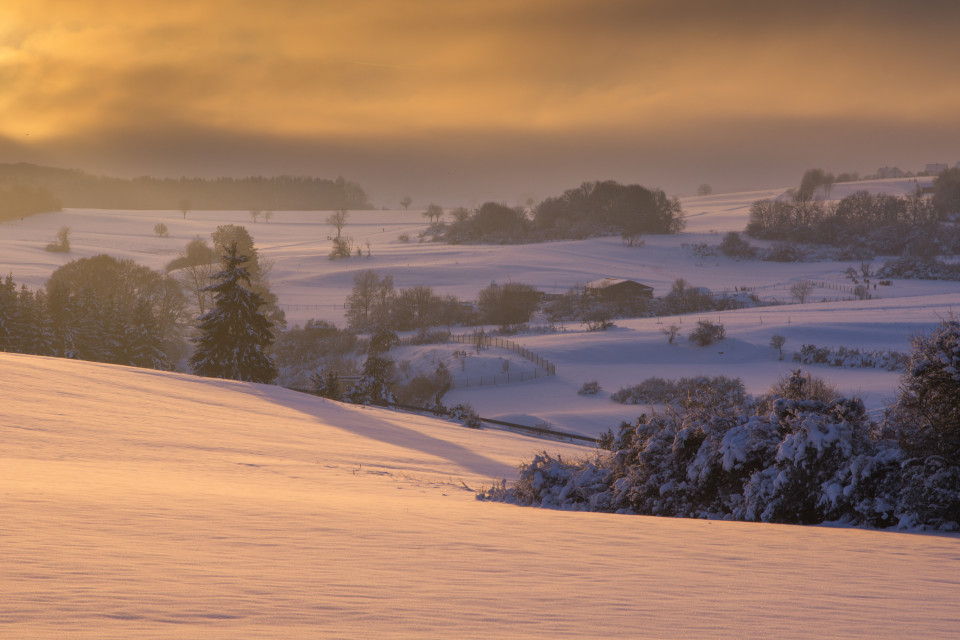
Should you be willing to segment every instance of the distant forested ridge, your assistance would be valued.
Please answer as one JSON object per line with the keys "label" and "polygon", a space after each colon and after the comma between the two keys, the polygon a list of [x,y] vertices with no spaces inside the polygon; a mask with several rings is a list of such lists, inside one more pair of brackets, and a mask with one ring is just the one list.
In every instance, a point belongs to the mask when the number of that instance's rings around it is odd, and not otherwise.
{"label": "distant forested ridge", "polygon": [[34,185],[17,183],[7,184],[0,183],[0,222],[11,219],[20,218],[38,213],[61,210],[61,203],[59,199],[46,189]]}
{"label": "distant forested ridge", "polygon": [[[13,188],[42,190],[65,207],[79,208],[225,210],[305,210],[372,209],[365,192],[359,184],[340,178],[333,180],[309,177],[288,176],[204,179],[182,177],[177,179],[145,177],[129,179],[93,175],[80,171],[21,163],[17,164],[0,164],[0,193]],[[40,210],[56,210],[58,206]]]}

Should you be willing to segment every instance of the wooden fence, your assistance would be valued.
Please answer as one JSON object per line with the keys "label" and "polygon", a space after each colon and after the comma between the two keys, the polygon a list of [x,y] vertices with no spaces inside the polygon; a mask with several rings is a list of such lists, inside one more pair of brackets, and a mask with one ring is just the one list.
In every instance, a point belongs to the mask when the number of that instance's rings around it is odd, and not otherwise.
{"label": "wooden fence", "polygon": [[547,377],[552,374],[542,373],[535,367],[532,372],[521,370],[517,372],[513,371],[499,374],[492,374],[473,377],[463,377],[453,376],[452,381],[452,389],[461,389],[480,386],[487,386],[514,383],[528,381]]}
{"label": "wooden fence", "polygon": [[[492,347],[507,349],[523,357],[545,371],[546,376],[556,375],[556,366],[546,359],[510,340],[505,338],[478,333],[471,335],[450,335],[449,339],[454,342],[474,346],[480,349]],[[510,374],[502,374],[502,377]]]}

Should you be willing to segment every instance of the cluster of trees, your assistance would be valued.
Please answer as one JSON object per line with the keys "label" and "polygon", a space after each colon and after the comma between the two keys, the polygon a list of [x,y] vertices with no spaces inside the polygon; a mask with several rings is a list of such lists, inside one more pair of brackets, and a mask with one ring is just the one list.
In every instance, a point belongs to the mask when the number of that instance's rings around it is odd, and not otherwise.
{"label": "cluster of trees", "polygon": [[0,184],[0,222],[32,215],[37,213],[59,211],[63,208],[61,201],[48,190],[36,185],[15,182],[8,184]]}
{"label": "cluster of trees", "polygon": [[535,237],[532,232],[533,227],[523,207],[512,207],[492,202],[486,202],[475,211],[471,212],[461,207],[450,211],[453,221],[448,225],[443,226],[438,222],[433,224],[429,232],[451,244],[459,244],[469,242],[490,242],[507,244],[534,241]]}
{"label": "cluster of trees", "polygon": [[862,190],[844,198],[837,203],[826,203],[820,200],[797,197],[790,200],[761,200],[752,204],[746,232],[749,236],[765,239],[824,244],[842,247],[859,247],[887,255],[899,254],[908,250],[913,254],[937,252],[956,244],[956,233],[951,233],[942,223],[945,219],[944,211],[934,200],[917,193],[907,197],[900,197],[883,194],[874,195]]}
{"label": "cluster of trees", "polygon": [[872,420],[860,400],[840,398],[815,379],[797,372],[763,399],[718,402],[714,394],[685,393],[682,404],[673,404],[650,417],[644,416],[601,439],[611,451],[583,461],[570,461],[543,453],[521,468],[519,480],[511,486],[502,481],[481,496],[489,499],[564,509],[804,524],[834,521],[878,527],[923,527],[958,530],[960,519],[960,323],[948,320],[929,336],[916,339],[898,399],[879,422]]}
{"label": "cluster of trees", "polygon": [[934,189],[933,198],[937,206],[941,212],[949,217],[955,217],[960,214],[960,168],[955,167],[944,170],[934,180]]}
{"label": "cluster of trees", "polygon": [[431,287],[417,286],[395,291],[392,275],[379,275],[370,269],[355,274],[353,288],[345,302],[348,327],[356,332],[369,332],[385,329],[394,331],[422,330],[431,327],[481,323],[497,325],[508,331],[517,326],[527,322],[540,307],[541,295],[533,286],[521,283],[491,284],[479,292],[475,310],[452,295],[438,296]]}
{"label": "cluster of trees", "polygon": [[620,235],[628,245],[637,245],[642,234],[678,233],[683,227],[682,211],[677,198],[670,198],[660,189],[651,190],[639,185],[624,185],[614,181],[585,182],[559,196],[546,199],[531,211],[523,207],[512,207],[492,202],[485,203],[474,212],[459,207],[451,211],[452,222],[445,224],[440,221],[443,213],[438,207],[426,212],[432,223],[427,233],[437,239],[452,243],[477,242],[513,243],[582,238],[606,235]]}
{"label": "cluster of trees", "polygon": [[[300,210],[371,209],[367,195],[359,184],[340,178],[334,180],[292,176],[203,179],[195,178],[164,179],[149,177],[127,179],[97,176],[74,170],[66,170],[21,163],[17,164],[0,164],[0,182],[20,182],[54,195],[67,207],[93,207],[123,209],[180,209],[185,211],[197,209],[258,210]],[[44,205],[39,211],[59,210],[59,206]]]}
{"label": "cluster of trees", "polygon": [[352,355],[357,350],[359,343],[357,335],[352,331],[338,328],[333,324],[325,321],[309,320],[303,327],[295,326],[284,331],[277,331],[270,353],[279,369],[278,383],[286,387],[304,389],[310,388],[313,371],[320,366],[341,375],[353,376],[357,371]]}
{"label": "cluster of trees", "polygon": [[418,286],[396,291],[391,275],[378,275],[375,271],[365,270],[355,274],[353,289],[345,301],[347,322],[350,329],[360,332],[368,332],[383,328],[398,331],[421,329],[439,325],[452,326],[470,320],[470,311],[459,299],[451,295],[442,296],[435,293],[430,287]]}
{"label": "cluster of trees", "polygon": [[0,350],[12,352],[80,359],[160,369],[170,369],[174,360],[184,352],[183,324],[186,319],[186,302],[178,283],[132,261],[100,255],[70,262],[53,273],[44,289],[33,291],[23,286],[18,290],[12,276],[8,275],[0,288]]}
{"label": "cluster of trees", "polygon": [[388,329],[381,327],[374,332],[366,346],[366,356],[360,374],[355,381],[348,383],[341,370],[328,365],[311,377],[311,390],[322,397],[359,404],[388,405],[394,403],[419,407],[430,407],[439,414],[448,414],[447,408],[442,405],[442,398],[452,387],[452,376],[442,361],[431,374],[420,373],[404,376],[399,372],[394,360],[386,354],[399,342],[395,333]]}
{"label": "cluster of trees", "polygon": [[835,175],[820,168],[814,168],[806,171],[802,176],[800,185],[797,191],[797,197],[803,199],[812,199],[818,196],[818,190],[823,190],[824,196],[829,197],[832,188],[834,184],[838,183],[860,181],[860,175],[856,172],[850,173],[846,172]]}
{"label": "cluster of trees", "polygon": [[666,234],[679,232],[684,226],[680,205],[676,198],[670,198],[660,189],[651,190],[639,185],[623,185],[614,181],[584,182],[580,187],[567,190],[560,196],[546,199],[535,208],[534,225],[539,231],[552,238],[583,238],[597,235],[620,234],[628,243],[642,234]]}
{"label": "cluster of trees", "polygon": [[[272,310],[281,323],[284,319],[266,285],[267,270],[250,237],[242,227],[227,225],[213,233],[214,250],[200,239],[193,240],[175,265],[177,277],[160,274],[142,265],[105,255],[75,260],[54,271],[43,289],[34,292],[23,286],[18,289],[11,273],[0,285],[0,350],[4,351],[80,359],[158,369],[170,369],[189,353],[188,340],[192,313],[184,289],[192,292],[197,308],[195,347],[189,361],[191,370],[200,375],[271,383],[278,375],[268,351],[274,340]],[[222,251],[219,268],[208,262],[218,249]],[[206,269],[201,276],[199,270],[188,279],[184,275],[193,267]]]}
{"label": "cluster of trees", "polygon": [[256,247],[252,237],[246,228],[240,225],[219,225],[211,235],[212,247],[200,235],[188,242],[181,254],[166,265],[166,272],[177,280],[188,294],[197,314],[202,315],[210,309],[213,303],[214,291],[209,288],[213,277],[221,270],[220,262],[234,245],[238,253],[246,258],[241,265],[245,270],[249,279],[247,286],[261,297],[264,313],[272,325],[282,328],[286,326],[285,314],[279,307],[276,295],[269,289],[269,276],[273,265],[272,261],[263,258]]}

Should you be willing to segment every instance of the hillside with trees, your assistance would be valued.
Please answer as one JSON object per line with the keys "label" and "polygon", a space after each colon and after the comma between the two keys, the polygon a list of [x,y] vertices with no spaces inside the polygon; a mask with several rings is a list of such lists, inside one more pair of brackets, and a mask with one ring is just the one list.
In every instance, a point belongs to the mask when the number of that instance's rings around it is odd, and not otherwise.
{"label": "hillside with trees", "polygon": [[566,190],[559,196],[547,198],[531,211],[492,202],[485,203],[475,211],[471,212],[461,208],[452,211],[453,222],[448,225],[440,223],[433,224],[429,233],[436,238],[455,244],[473,242],[520,243],[619,235],[631,246],[637,244],[642,234],[671,234],[680,232],[684,227],[683,215],[678,199],[669,197],[660,189],[648,189],[636,184],[624,185],[612,180],[583,183],[580,187]]}
{"label": "hillside with trees", "polygon": [[[175,209],[184,211],[184,216],[190,210],[304,210],[371,209],[366,192],[360,185],[340,177],[333,180],[301,176],[253,177],[237,178],[225,177],[213,179],[193,178],[157,178],[145,176],[131,179],[92,175],[81,171],[19,163],[15,164],[0,164],[0,190],[17,190],[22,200],[31,192],[46,193],[56,204],[44,204],[38,211],[59,210],[60,206],[75,208],[138,209]],[[5,216],[4,205],[0,203],[0,220]],[[10,198],[0,198],[1,203]]]}
{"label": "hillside with trees", "polygon": [[946,224],[948,218],[946,209],[934,199],[918,193],[903,197],[859,191],[835,203],[805,197],[799,192],[790,200],[759,200],[751,206],[746,232],[749,236],[761,239],[828,245],[861,251],[866,254],[897,255],[907,251],[913,256],[955,252],[958,245],[958,237],[954,226]]}
{"label": "hillside with trees", "polygon": [[48,190],[39,186],[15,182],[4,184],[0,179],[0,222],[44,212],[60,211],[62,207],[60,199]]}
{"label": "hillside with trees", "polygon": [[[516,484],[501,483],[481,494],[486,499],[571,510],[798,524],[833,522],[872,527],[924,527],[956,532],[960,522],[960,408],[956,391],[960,376],[960,323],[952,320],[943,322],[932,334],[916,337],[898,399],[876,420],[868,414],[861,400],[843,398],[821,380],[798,371],[774,385],[767,397],[747,398],[738,382],[719,385],[717,380],[705,379],[686,392],[664,402],[664,406],[601,437],[601,444],[611,451],[572,462],[543,452],[522,466]],[[727,392],[718,396],[718,386]]]}

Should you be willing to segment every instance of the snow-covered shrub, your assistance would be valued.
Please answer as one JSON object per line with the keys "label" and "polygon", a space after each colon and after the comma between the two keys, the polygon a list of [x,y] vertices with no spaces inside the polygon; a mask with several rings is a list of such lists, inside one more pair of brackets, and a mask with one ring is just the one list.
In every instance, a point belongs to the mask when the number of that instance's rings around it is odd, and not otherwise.
{"label": "snow-covered shrub", "polygon": [[788,262],[797,262],[802,261],[805,257],[804,252],[798,245],[791,242],[777,242],[761,254],[761,259],[765,261]]}
{"label": "snow-covered shrub", "polygon": [[931,335],[914,337],[907,370],[902,378],[900,395],[896,404],[891,410],[889,424],[898,434],[903,445],[912,453],[920,456],[935,455],[944,456],[950,464],[960,464],[960,321],[950,320],[942,323]]}
{"label": "snow-covered shrub", "polygon": [[445,363],[440,362],[432,374],[421,373],[413,376],[405,382],[395,382],[391,388],[396,401],[401,404],[438,409],[442,407],[442,398],[452,387],[452,377]]}
{"label": "snow-covered shrub", "polygon": [[869,424],[861,401],[840,399],[828,404],[816,401],[780,400],[776,402],[770,422],[782,436],[771,466],[751,476],[744,488],[742,508],[735,513],[740,519],[807,524],[840,519],[851,514],[849,496],[853,479],[850,473],[850,463],[856,456],[870,453]]}
{"label": "snow-covered shrub", "polygon": [[577,393],[582,396],[589,395],[596,395],[601,391],[601,387],[597,381],[591,381],[589,382],[584,382],[580,389],[579,389]]}
{"label": "snow-covered shrub", "polygon": [[64,226],[57,232],[57,241],[46,245],[45,250],[49,252],[57,252],[70,253],[70,238],[69,240],[70,231],[69,227]]}
{"label": "snow-covered shrub", "polygon": [[877,271],[876,276],[882,278],[887,278],[941,280],[949,280],[953,281],[960,280],[960,264],[948,263],[933,259],[909,257],[904,257],[887,262]]}
{"label": "snow-covered shrub", "polygon": [[722,324],[701,320],[688,337],[690,341],[699,346],[707,346],[725,338],[725,329]]}
{"label": "snow-covered shrub", "polygon": [[462,403],[454,406],[449,411],[450,417],[461,422],[466,426],[472,428],[479,429],[481,425],[480,417],[471,405],[466,403]]}
{"label": "snow-covered shrub", "polygon": [[952,531],[960,530],[960,468],[955,464],[950,464],[941,456],[929,456],[924,459],[914,458],[904,463],[901,473],[902,486],[895,509],[901,528],[927,527]]}
{"label": "snow-covered shrub", "polygon": [[[516,485],[500,483],[479,498],[566,509],[592,510],[680,517],[718,518],[802,524],[833,522],[880,527],[960,529],[960,465],[943,455],[910,456],[889,440],[881,439],[886,433],[870,420],[860,399],[835,398],[829,387],[797,371],[775,385],[780,393],[759,405],[735,405],[725,414],[681,402],[649,418],[642,416],[636,424],[622,423],[616,437],[610,430],[601,439],[601,449],[592,460],[571,462],[542,453],[522,469]],[[922,373],[933,369],[946,374],[933,382],[955,386],[960,364],[960,348],[955,339],[960,327],[948,322],[936,335],[915,344],[915,371]],[[655,383],[666,388],[666,380]]]}
{"label": "snow-covered shrub", "polygon": [[824,364],[835,367],[858,368],[875,368],[884,369],[890,371],[903,370],[907,367],[908,356],[900,352],[888,350],[868,350],[862,351],[856,348],[839,347],[834,349],[829,347],[817,347],[811,344],[803,344],[798,352],[794,352],[793,361],[805,364]]}
{"label": "snow-covered shrub", "polygon": [[613,401],[623,404],[657,404],[670,405],[681,408],[708,407],[719,408],[744,406],[749,400],[742,382],[739,378],[729,378],[725,376],[700,376],[676,380],[651,377],[634,386],[621,388],[610,396]]}
{"label": "snow-covered shrub", "polygon": [[547,452],[542,452],[535,455],[532,462],[520,465],[519,478],[514,486],[507,488],[503,484],[495,485],[492,489],[480,494],[479,498],[508,502],[528,506],[538,506],[569,510],[601,511],[608,510],[609,505],[608,482],[612,470],[598,464],[598,460],[564,461],[560,455],[555,457]]}
{"label": "snow-covered shrub", "polygon": [[690,249],[694,256],[698,258],[707,258],[716,257],[718,253],[718,248],[707,244],[708,243],[681,243],[682,248]]}
{"label": "snow-covered shrub", "polygon": [[752,259],[756,254],[755,249],[735,231],[730,231],[724,237],[719,246],[719,251],[730,257]]}
{"label": "snow-covered shrub", "polygon": [[344,385],[338,372],[334,369],[328,369],[320,371],[314,373],[311,379],[311,389],[316,395],[338,401],[342,400],[345,392]]}
{"label": "snow-covered shrub", "polygon": [[450,336],[450,332],[445,330],[436,330],[432,331],[426,328],[421,328],[412,336],[408,340],[409,344],[414,345],[443,344],[449,341]]}
{"label": "snow-covered shrub", "polygon": [[351,376],[358,373],[358,368],[352,357],[358,346],[357,336],[350,331],[340,330],[334,325],[324,321],[308,320],[304,327],[295,326],[285,331],[275,332],[276,340],[269,351],[279,370],[278,383],[282,386],[297,388],[310,388],[313,373],[318,370],[336,370],[341,376]]}
{"label": "snow-covered shrub", "polygon": [[630,439],[630,445],[616,450],[612,456],[615,479],[612,486],[611,503],[618,509],[642,514],[683,517],[715,516],[720,512],[719,504],[726,500],[725,485],[716,475],[716,452],[719,448],[719,441],[733,422],[725,417],[706,420],[690,420],[681,412],[667,412],[638,423]]}
{"label": "snow-covered shrub", "polygon": [[839,394],[835,386],[820,377],[814,376],[799,369],[795,369],[789,374],[781,376],[772,384],[767,395],[759,399],[759,406],[762,413],[773,409],[773,404],[777,398],[784,398],[792,400],[810,400],[825,403],[831,402],[839,398]]}

